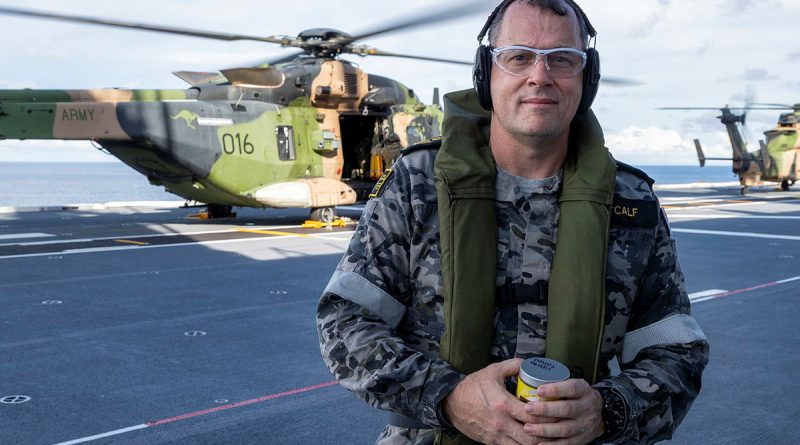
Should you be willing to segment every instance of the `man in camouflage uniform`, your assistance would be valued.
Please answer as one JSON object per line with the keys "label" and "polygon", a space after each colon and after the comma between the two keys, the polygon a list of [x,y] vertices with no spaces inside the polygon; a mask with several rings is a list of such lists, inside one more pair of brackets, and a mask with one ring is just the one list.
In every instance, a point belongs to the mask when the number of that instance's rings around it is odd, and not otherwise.
{"label": "man in camouflage uniform", "polygon": [[[491,353],[493,364],[466,376],[438,356],[444,327],[443,287],[434,167],[437,142],[406,150],[369,201],[347,251],[320,299],[317,320],[323,358],[340,384],[374,407],[391,412],[390,422],[378,439],[378,444],[433,444],[436,430],[454,430],[483,443],[535,444],[559,439],[568,444],[584,444],[596,440],[618,443],[649,443],[670,438],[699,392],[701,375],[708,358],[708,342],[691,314],[684,280],[663,210],[659,213],[649,177],[621,163],[617,171],[614,195],[615,207],[633,202],[654,207],[652,224],[627,225],[612,218],[607,250],[605,320],[598,381],[593,387],[581,378],[539,387],[539,397],[562,397],[562,402],[522,403],[506,390],[505,381],[517,375],[522,358],[544,356],[547,318],[547,296],[520,302],[497,300]],[[558,196],[562,183],[570,126],[581,96],[581,79],[555,78],[537,56],[529,75],[522,78],[511,76],[494,67],[490,84],[494,104],[490,132],[491,147],[496,163],[497,289],[547,283],[553,262],[560,216]],[[586,47],[586,26],[571,4],[561,0],[509,0],[489,31],[491,46],[520,45],[537,48]],[[623,421],[610,430],[603,421],[606,388],[624,401]],[[609,362],[616,357],[622,370],[617,376],[610,373]]]}

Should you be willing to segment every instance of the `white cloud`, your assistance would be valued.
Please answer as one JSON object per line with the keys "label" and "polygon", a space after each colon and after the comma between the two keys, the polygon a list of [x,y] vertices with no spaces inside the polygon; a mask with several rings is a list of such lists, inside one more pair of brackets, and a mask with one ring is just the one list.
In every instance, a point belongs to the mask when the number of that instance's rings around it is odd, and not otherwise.
{"label": "white cloud", "polygon": [[[657,0],[654,8],[645,20],[637,24],[633,25],[632,29],[630,32],[631,36],[640,37],[653,33],[668,12],[671,0]],[[645,5],[649,2],[641,2]]]}
{"label": "white cloud", "polygon": [[[693,140],[683,136],[675,130],[653,127],[629,127],[618,133],[605,134],[606,143],[615,159],[634,165],[693,165],[698,162]],[[703,149],[706,157],[719,157],[728,156],[730,151],[725,144],[725,132],[714,133],[709,140],[710,145],[703,143]]]}
{"label": "white cloud", "polygon": [[735,81],[758,82],[779,80],[778,76],[769,72],[766,68],[752,68],[746,67],[742,72],[742,73],[733,77],[726,77],[720,78],[720,81]]}
{"label": "white cloud", "polygon": [[786,61],[787,61],[791,63],[795,63],[800,62],[800,51],[794,51],[786,55]]}
{"label": "white cloud", "polygon": [[741,14],[752,8],[753,9],[759,8],[764,9],[770,9],[779,8],[780,3],[772,0],[726,0],[721,2],[719,6],[724,13],[732,15],[736,15]]}

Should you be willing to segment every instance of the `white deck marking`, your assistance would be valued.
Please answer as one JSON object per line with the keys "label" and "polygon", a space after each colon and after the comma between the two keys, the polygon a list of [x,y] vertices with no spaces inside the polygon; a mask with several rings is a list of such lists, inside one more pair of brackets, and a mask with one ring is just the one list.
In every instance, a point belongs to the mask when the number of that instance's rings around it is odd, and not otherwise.
{"label": "white deck marking", "polygon": [[800,276],[795,276],[797,277],[794,277],[778,281],[775,283],[782,284],[800,280]]}
{"label": "white deck marking", "polygon": [[146,428],[148,427],[147,423],[134,426],[120,429],[104,433],[86,437],[59,443],[55,445],[70,445],[88,442],[107,437],[123,434],[128,432]]}
{"label": "white deck marking", "polygon": [[779,285],[795,281],[800,281],[800,275],[782,280],[761,284],[746,288],[731,291],[727,291],[704,297],[692,300],[692,303],[698,303],[704,301],[727,297],[752,291],[768,288]]}
{"label": "white deck marking", "polygon": [[[215,230],[188,232],[177,232],[131,235],[125,235],[106,237],[71,239],[61,239],[49,241],[44,241],[0,244],[0,247],[12,245],[19,246],[47,245],[56,244],[83,243],[88,242],[131,238],[135,239],[144,238],[164,237],[187,236],[226,233],[236,232],[236,228],[231,229]],[[263,228],[270,230],[277,230],[295,228],[300,228],[296,225],[289,225],[285,226],[271,226]],[[246,226],[247,229],[257,229],[261,226]]]}
{"label": "white deck marking", "polygon": [[141,429],[159,426],[216,413],[241,407],[295,395],[326,388],[337,385],[337,381],[332,381],[294,389],[278,393],[251,399],[197,411],[159,420],[147,422],[147,423],[108,432],[57,444],[55,445],[71,445],[90,441]]}
{"label": "white deck marking", "polygon": [[800,220],[800,216],[784,216],[750,215],[715,214],[671,214],[668,212],[670,220],[683,218],[706,219],[754,219],[777,220]]}
{"label": "white deck marking", "polygon": [[23,239],[40,238],[51,237],[56,236],[52,234],[42,233],[17,233],[15,234],[0,235],[0,240]]}
{"label": "white deck marking", "polygon": [[[691,203],[678,202],[670,203],[663,203],[662,205],[669,211],[681,211],[698,209],[711,208],[738,206],[761,205],[769,204],[768,202],[758,201],[751,201],[729,202],[723,201],[718,203],[707,201],[698,201],[698,205],[694,205]],[[684,207],[675,207],[679,204],[691,204]]]}
{"label": "white deck marking", "polygon": [[262,237],[244,238],[228,240],[199,241],[197,242],[156,245],[134,246],[120,246],[93,248],[78,249],[41,253],[0,256],[0,260],[59,255],[60,256],[74,254],[106,252],[114,251],[133,250],[139,250],[157,248],[196,246],[233,243],[242,242],[255,242],[268,241],[291,238],[301,239],[316,238],[325,238],[326,240],[341,241],[349,241],[351,238],[342,238],[334,236],[336,235],[352,235],[355,231],[335,232],[306,235],[303,237],[292,235],[280,236]]}
{"label": "white deck marking", "polygon": [[800,236],[766,234],[749,232],[732,232],[708,230],[690,229],[672,228],[671,232],[709,235],[740,237],[775,239],[789,240],[800,241]]}
{"label": "white deck marking", "polygon": [[691,302],[692,301],[698,300],[702,298],[724,293],[728,290],[714,289],[710,289],[708,290],[691,293],[688,296]]}
{"label": "white deck marking", "polygon": [[673,203],[687,202],[708,201],[721,200],[730,198],[730,196],[722,195],[700,195],[702,196],[684,197],[661,197],[660,200],[662,204]]}

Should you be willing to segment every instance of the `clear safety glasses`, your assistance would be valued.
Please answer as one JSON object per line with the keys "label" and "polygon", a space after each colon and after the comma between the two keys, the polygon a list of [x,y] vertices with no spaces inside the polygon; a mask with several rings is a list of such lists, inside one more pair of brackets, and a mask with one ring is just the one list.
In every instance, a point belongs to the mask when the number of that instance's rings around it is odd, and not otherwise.
{"label": "clear safety glasses", "polygon": [[557,48],[545,50],[516,45],[497,48],[491,50],[494,63],[503,71],[513,76],[529,76],[540,59],[544,61],[546,69],[553,78],[570,78],[576,76],[585,67],[587,58],[586,53],[574,48]]}

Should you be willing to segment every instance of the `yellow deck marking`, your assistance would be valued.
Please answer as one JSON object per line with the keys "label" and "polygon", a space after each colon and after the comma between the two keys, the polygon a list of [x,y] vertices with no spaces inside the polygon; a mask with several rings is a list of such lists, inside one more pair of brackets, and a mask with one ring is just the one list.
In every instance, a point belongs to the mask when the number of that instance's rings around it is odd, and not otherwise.
{"label": "yellow deck marking", "polygon": [[347,224],[344,219],[338,219],[328,224],[320,221],[307,220],[300,226],[303,228],[311,228],[320,229],[328,226],[329,225],[332,227],[345,227]]}
{"label": "yellow deck marking", "polygon": [[114,241],[120,243],[131,244],[135,245],[139,245],[143,246],[145,245],[149,245],[149,243],[144,242],[140,242],[136,241],[119,239],[115,239]]}
{"label": "yellow deck marking", "polygon": [[311,235],[288,232],[278,231],[262,230],[248,229],[236,229],[236,231],[248,233],[263,234],[270,235],[283,236],[312,237],[314,236]]}

